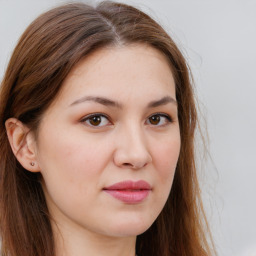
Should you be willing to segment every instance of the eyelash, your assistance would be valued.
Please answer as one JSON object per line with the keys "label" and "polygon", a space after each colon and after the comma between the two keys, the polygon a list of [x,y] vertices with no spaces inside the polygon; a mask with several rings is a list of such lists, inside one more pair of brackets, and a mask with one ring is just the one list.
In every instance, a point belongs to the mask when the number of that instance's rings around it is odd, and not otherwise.
{"label": "eyelash", "polygon": [[112,124],[109,117],[107,115],[100,113],[95,113],[88,115],[84,117],[81,121],[82,123],[86,123],[89,127],[93,127],[95,128],[108,126],[110,124],[106,125],[92,125],[90,122],[89,124],[91,118],[97,117],[95,118],[100,117],[102,120],[102,117],[106,119],[108,122],[108,123]]}
{"label": "eyelash", "polygon": [[[84,117],[81,121],[82,123],[86,123],[89,127],[93,127],[95,128],[108,126],[112,124],[112,123],[107,115],[100,113],[94,113]],[[171,123],[173,122],[172,118],[168,114],[160,113],[155,113],[153,114],[147,118],[146,122],[148,125],[164,127],[165,126],[169,123]],[[156,124],[148,123],[150,119],[150,118],[157,117],[157,116],[160,117],[160,121],[158,122],[161,122],[161,118],[165,118],[164,124]],[[106,119],[108,122],[108,124],[98,125],[94,125],[91,123],[90,122],[90,118],[93,122],[92,118],[97,118],[100,117],[100,119],[95,119],[94,121],[99,121],[100,123],[102,122],[102,118]]]}
{"label": "eyelash", "polygon": [[148,124],[150,125],[157,126],[161,126],[161,127],[165,126],[169,123],[172,123],[173,121],[173,120],[170,115],[162,113],[155,113],[153,114],[147,118],[147,122],[150,118],[158,116],[161,118],[165,118],[165,123],[160,125],[156,124],[158,125]]}

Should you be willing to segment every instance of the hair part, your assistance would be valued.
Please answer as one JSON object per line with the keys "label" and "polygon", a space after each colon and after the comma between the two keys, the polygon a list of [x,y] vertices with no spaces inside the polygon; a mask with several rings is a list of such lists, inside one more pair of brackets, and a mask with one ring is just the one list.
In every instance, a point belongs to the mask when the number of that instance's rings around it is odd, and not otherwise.
{"label": "hair part", "polygon": [[109,46],[124,46],[132,44],[146,44],[157,49],[166,56],[175,79],[176,93],[181,139],[181,149],[172,188],[171,193],[163,210],[151,227],[137,238],[136,248],[138,255],[157,256],[200,256],[211,255],[211,248],[207,241],[204,224],[207,224],[202,205],[196,171],[194,151],[194,135],[197,124],[197,115],[190,73],[186,61],[177,47],[161,26],[144,13],[133,7],[123,4],[108,2],[103,2],[95,7],[80,3],[75,3],[61,6],[53,9],[39,16],[25,31],[19,41],[12,56],[2,83],[0,97],[0,193],[0,229],[2,241],[1,255],[16,256],[37,256],[55,255],[53,234],[50,222],[50,218],[40,181],[42,175],[29,172],[22,167],[16,159],[9,144],[5,128],[5,121],[11,117],[17,118],[36,133],[44,113],[49,107],[60,91],[63,82],[71,70],[79,61],[98,49]]}

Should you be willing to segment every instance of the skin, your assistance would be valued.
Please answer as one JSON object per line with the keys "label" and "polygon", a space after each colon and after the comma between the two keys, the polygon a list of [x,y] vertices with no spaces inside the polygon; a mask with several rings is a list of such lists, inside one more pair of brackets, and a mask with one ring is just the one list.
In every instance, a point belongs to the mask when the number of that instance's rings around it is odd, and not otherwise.
{"label": "skin", "polygon": [[[175,96],[175,84],[169,64],[163,55],[154,48],[141,44],[128,46],[104,48],[95,52],[78,63],[73,69],[65,80],[61,92],[43,116],[36,140],[32,134],[27,136],[26,144],[17,154],[18,159],[27,170],[35,172],[41,172],[43,179],[42,183],[48,207],[52,218],[52,222],[55,238],[57,255],[68,256],[96,255],[111,256],[115,255],[134,256],[135,250],[136,236],[149,228],[162,210],[170,192],[180,149],[180,135]],[[148,196],[141,202],[132,204],[123,202],[113,197],[104,191],[105,187],[124,180],[130,180],[134,181],[143,180],[150,184],[151,190]],[[16,120],[10,119],[6,125],[12,148],[18,147],[19,137],[26,132],[26,128]],[[88,117],[91,113],[99,115],[93,119]],[[30,161],[36,163],[32,167]]]}

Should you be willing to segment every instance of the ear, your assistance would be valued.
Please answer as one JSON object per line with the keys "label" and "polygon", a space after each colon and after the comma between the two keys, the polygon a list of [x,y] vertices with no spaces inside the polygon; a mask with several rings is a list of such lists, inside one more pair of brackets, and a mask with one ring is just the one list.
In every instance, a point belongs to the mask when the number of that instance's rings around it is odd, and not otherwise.
{"label": "ear", "polygon": [[36,145],[34,135],[30,130],[28,130],[30,129],[17,119],[15,118],[9,118],[5,123],[8,138],[13,152],[17,159],[24,168],[29,171],[34,172],[38,172],[41,170],[40,169],[37,162],[36,155]]}

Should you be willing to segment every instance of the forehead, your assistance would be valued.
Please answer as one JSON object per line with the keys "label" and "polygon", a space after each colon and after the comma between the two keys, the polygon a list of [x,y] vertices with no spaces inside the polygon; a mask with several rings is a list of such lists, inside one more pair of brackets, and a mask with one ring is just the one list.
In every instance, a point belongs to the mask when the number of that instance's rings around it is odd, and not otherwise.
{"label": "forehead", "polygon": [[136,95],[141,98],[142,95],[146,97],[148,95],[158,97],[162,97],[165,92],[175,98],[175,85],[171,69],[167,59],[160,51],[144,44],[136,44],[136,45],[108,47],[96,51],[79,62],[71,71],[64,82],[61,90],[60,97],[67,97],[74,100],[78,96],[82,96],[85,94],[93,94],[116,98],[136,96]]}

